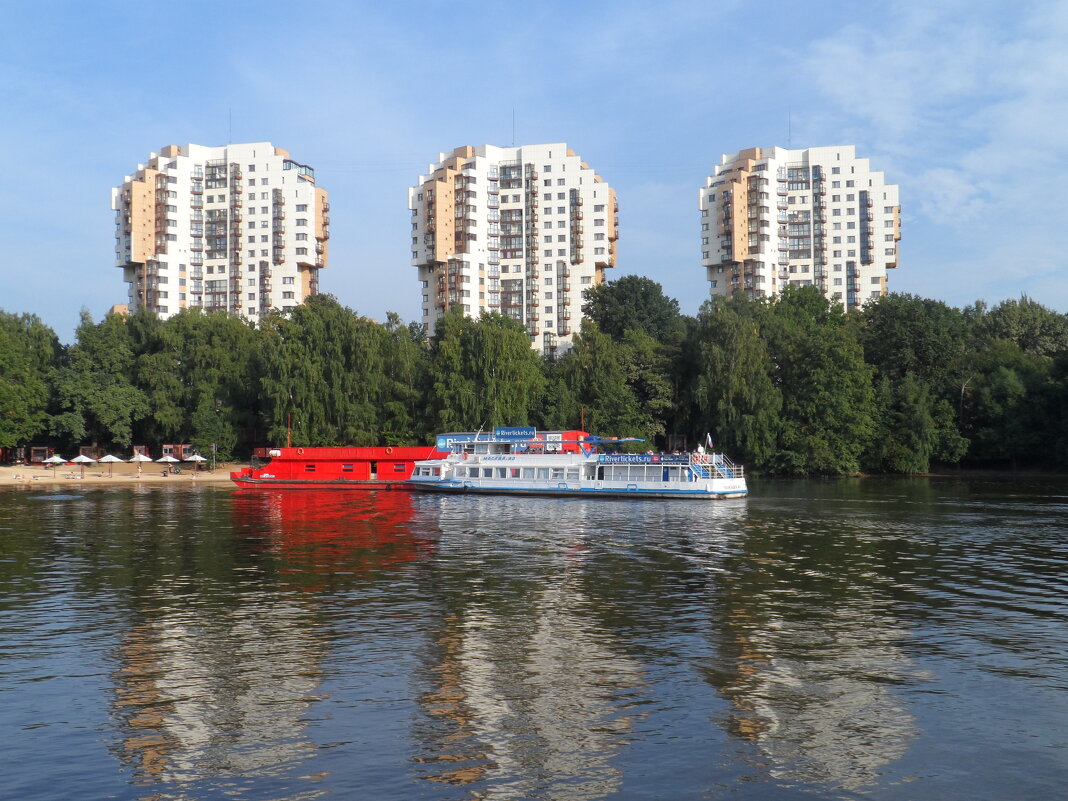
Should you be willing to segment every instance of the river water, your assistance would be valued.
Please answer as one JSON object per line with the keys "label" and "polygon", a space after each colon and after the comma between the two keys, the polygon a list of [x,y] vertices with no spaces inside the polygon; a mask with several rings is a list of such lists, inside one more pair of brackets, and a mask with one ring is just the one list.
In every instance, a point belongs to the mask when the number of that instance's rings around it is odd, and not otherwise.
{"label": "river water", "polygon": [[696,502],[414,496],[404,493],[252,492],[212,486],[0,492],[0,797],[46,801],[71,799],[423,799],[1033,799],[1062,797],[1068,784],[1068,480],[932,479],[754,483],[748,500]]}

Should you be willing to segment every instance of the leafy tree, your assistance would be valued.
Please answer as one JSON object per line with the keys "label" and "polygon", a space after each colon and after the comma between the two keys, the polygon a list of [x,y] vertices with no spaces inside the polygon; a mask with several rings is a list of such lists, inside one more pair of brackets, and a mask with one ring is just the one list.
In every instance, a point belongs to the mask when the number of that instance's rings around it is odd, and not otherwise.
{"label": "leafy tree", "polygon": [[996,306],[980,319],[980,333],[990,339],[998,339],[1013,342],[1024,354],[1051,357],[1068,349],[1068,316],[1054,312],[1025,296],[1018,300],[1006,300]]}
{"label": "leafy tree", "polygon": [[48,420],[47,410],[50,386],[60,349],[56,334],[34,315],[16,315],[0,311],[0,447],[8,448],[27,443],[46,428]]}
{"label": "leafy tree", "polygon": [[[751,302],[740,296],[734,300],[706,303],[699,315],[695,332],[701,367],[693,394],[696,408],[695,422],[703,424],[703,431],[713,433],[719,444],[737,458],[759,467],[770,463],[781,423],[782,394],[771,378],[772,365]],[[700,440],[703,435],[700,424],[692,433]]]}
{"label": "leafy tree", "polygon": [[564,428],[577,428],[584,417],[587,430],[599,435],[649,437],[655,433],[655,425],[650,416],[642,411],[641,404],[628,383],[628,368],[625,348],[599,329],[596,323],[587,320],[582,323],[581,333],[574,341],[572,350],[560,359],[557,373],[578,405],[567,415],[561,415],[561,419],[568,421]]}
{"label": "leafy tree", "polygon": [[427,436],[423,397],[428,368],[427,345],[423,326],[404,326],[396,313],[388,312],[385,327],[387,336],[384,340],[383,366],[385,383],[384,390],[385,395],[382,405],[381,439],[387,445],[399,445],[414,444]]}
{"label": "leafy tree", "polygon": [[88,312],[83,310],[80,325],[76,332],[77,343],[69,349],[66,363],[58,370],[56,382],[56,402],[60,410],[52,419],[51,429],[54,434],[68,438],[72,445],[86,440],[128,447],[132,444],[134,425],[149,414],[150,409],[146,395],[133,383],[134,355],[127,317],[117,314],[109,314],[98,324],[94,324]]}
{"label": "leafy tree", "polygon": [[275,442],[285,440],[291,418],[294,444],[320,446],[377,444],[380,438],[378,411],[383,389],[383,341],[387,335],[382,327],[342,306],[331,295],[315,295],[291,311],[288,316],[275,315],[264,322],[260,366],[262,399],[269,437]]}
{"label": "leafy tree", "polygon": [[874,433],[872,371],[863,358],[863,352],[851,329],[846,326],[840,307],[829,302],[813,287],[789,287],[778,299],[762,305],[763,331],[774,368],[771,375],[783,398],[782,421],[775,454],[769,464],[777,472],[797,474],[849,474],[859,472],[862,454]]}
{"label": "leafy tree", "polygon": [[474,430],[496,426],[528,424],[541,401],[545,379],[538,355],[532,350],[526,330],[517,322],[497,314],[484,315],[478,319],[468,318],[455,309],[439,321],[429,358],[429,403],[437,430]]}
{"label": "leafy tree", "polygon": [[598,325],[601,331],[618,340],[622,338],[627,330],[642,330],[657,341],[666,341],[680,326],[679,301],[665,296],[661,285],[644,276],[626,275],[617,280],[594,286],[584,291],[583,314]]}

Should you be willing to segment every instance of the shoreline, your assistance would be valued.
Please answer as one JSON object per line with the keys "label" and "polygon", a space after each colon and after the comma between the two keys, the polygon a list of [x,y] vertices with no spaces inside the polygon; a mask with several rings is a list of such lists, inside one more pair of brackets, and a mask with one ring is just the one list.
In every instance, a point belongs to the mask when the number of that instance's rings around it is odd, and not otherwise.
{"label": "shoreline", "polygon": [[233,463],[219,463],[214,471],[208,470],[195,471],[192,464],[182,466],[182,472],[178,475],[166,470],[162,463],[142,463],[142,469],[139,475],[136,463],[114,463],[110,475],[107,464],[94,464],[86,465],[83,479],[81,465],[59,465],[54,471],[50,466],[34,465],[6,466],[0,467],[0,486],[35,487],[77,486],[81,488],[102,487],[117,485],[121,486],[183,484],[188,485],[211,484],[232,484],[229,471],[239,469],[242,465]]}

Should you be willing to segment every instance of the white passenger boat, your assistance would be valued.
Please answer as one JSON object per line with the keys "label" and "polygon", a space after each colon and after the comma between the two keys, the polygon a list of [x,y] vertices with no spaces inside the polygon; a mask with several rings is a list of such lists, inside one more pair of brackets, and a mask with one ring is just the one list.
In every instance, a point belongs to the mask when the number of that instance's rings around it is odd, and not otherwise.
{"label": "white passenger boat", "polygon": [[717,499],[744,497],[748,492],[743,469],[718,452],[684,454],[603,452],[617,449],[626,440],[597,438],[583,431],[539,432],[532,428],[497,428],[492,435],[481,433],[440,434],[436,450],[449,452],[447,457],[417,461],[409,482],[413,489],[438,492],[531,495]]}

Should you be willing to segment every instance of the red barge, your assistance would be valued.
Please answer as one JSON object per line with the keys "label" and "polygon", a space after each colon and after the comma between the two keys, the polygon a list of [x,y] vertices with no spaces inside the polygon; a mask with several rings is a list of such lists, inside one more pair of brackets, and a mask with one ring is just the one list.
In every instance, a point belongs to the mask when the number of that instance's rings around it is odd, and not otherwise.
{"label": "red barge", "polygon": [[409,489],[407,482],[413,473],[415,461],[445,457],[449,454],[438,452],[434,446],[387,446],[383,447],[289,447],[266,450],[270,462],[258,468],[249,467],[230,473],[231,480],[242,488],[307,489]]}

